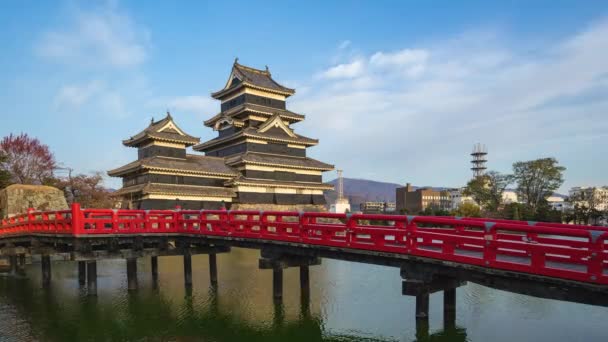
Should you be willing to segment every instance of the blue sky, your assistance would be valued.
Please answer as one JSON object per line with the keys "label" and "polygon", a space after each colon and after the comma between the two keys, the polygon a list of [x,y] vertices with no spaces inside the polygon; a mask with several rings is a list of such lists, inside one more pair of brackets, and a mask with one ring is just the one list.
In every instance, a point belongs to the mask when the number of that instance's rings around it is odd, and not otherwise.
{"label": "blue sky", "polygon": [[[276,80],[298,90],[288,103],[289,108],[307,115],[307,121],[294,125],[297,133],[320,139],[320,144],[309,150],[309,155],[345,169],[345,176],[420,185],[463,186],[471,175],[468,155],[475,142],[485,143],[489,150],[489,168],[508,173],[514,161],[554,156],[568,169],[562,190],[579,185],[608,185],[608,26],[608,2],[604,1],[292,1],[165,2],[156,4],[139,1],[3,1],[0,6],[2,52],[0,56],[0,135],[27,132],[49,145],[61,163],[83,173],[115,168],[136,158],[136,151],[122,146],[120,142],[144,128],[152,116],[160,118],[168,108],[184,130],[206,141],[216,134],[201,123],[219,111],[219,104],[208,95],[223,86],[235,56],[243,64],[261,68],[268,64]],[[108,179],[108,186],[118,187],[119,181]]]}

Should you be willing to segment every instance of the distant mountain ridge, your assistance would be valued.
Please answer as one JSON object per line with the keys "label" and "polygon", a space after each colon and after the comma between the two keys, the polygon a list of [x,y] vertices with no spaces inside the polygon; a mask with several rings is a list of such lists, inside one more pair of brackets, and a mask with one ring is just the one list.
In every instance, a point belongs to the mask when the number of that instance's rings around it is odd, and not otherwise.
{"label": "distant mountain ridge", "polygon": [[[361,179],[347,178],[343,178],[344,186],[344,193],[351,203],[351,208],[354,210],[358,210],[360,203],[368,201],[391,202],[395,202],[396,196],[396,188],[404,186],[400,184]],[[325,195],[327,203],[334,203],[337,197],[337,193],[334,189],[330,191],[325,191]],[[338,179],[334,179],[326,184],[337,186]]]}

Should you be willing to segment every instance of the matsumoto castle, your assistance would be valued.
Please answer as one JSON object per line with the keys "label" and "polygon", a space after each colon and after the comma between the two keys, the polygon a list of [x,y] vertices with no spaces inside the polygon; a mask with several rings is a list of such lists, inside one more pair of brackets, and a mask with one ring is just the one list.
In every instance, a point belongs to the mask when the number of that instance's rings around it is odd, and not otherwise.
{"label": "matsumoto castle", "polygon": [[[257,209],[264,210],[324,210],[325,201],[323,191],[334,188],[322,182],[322,172],[333,170],[333,166],[306,156],[306,149],[318,144],[318,140],[296,134],[290,125],[304,120],[306,116],[286,110],[286,99],[295,93],[294,89],[287,88],[274,81],[268,68],[261,70],[241,65],[236,59],[225,87],[210,95],[221,102],[221,111],[203,123],[218,132],[217,138],[201,143],[199,138],[189,135],[178,126],[169,113],[161,120],[152,122],[141,132],[123,141],[124,146],[138,148],[138,160],[108,172],[110,176],[123,178],[123,187],[114,194],[121,200],[121,208],[146,209],[169,209],[179,205],[185,209],[218,209],[224,205],[233,210]],[[191,154],[187,151],[188,146],[201,153]]]}

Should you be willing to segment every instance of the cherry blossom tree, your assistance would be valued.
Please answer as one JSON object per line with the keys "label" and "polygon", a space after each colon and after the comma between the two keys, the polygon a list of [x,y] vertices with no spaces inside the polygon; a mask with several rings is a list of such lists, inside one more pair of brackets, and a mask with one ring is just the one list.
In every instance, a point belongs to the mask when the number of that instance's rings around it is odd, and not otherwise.
{"label": "cherry blossom tree", "polygon": [[0,142],[0,152],[4,157],[0,162],[0,169],[10,174],[10,182],[21,184],[45,184],[52,183],[54,179],[54,171],[57,166],[54,156],[47,145],[43,144],[36,138],[31,137],[23,133],[19,135],[11,134],[3,138]]}

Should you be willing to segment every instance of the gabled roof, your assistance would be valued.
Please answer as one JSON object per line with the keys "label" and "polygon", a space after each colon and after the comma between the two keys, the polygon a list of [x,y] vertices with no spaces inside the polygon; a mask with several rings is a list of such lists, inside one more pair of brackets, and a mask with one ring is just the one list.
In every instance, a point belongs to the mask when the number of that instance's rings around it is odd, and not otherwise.
{"label": "gabled roof", "polygon": [[226,164],[230,166],[235,166],[245,164],[249,164],[265,166],[280,166],[284,167],[306,169],[322,171],[329,171],[334,169],[334,166],[308,157],[296,157],[261,153],[247,152],[242,154],[231,156],[226,158]]}
{"label": "gabled roof", "polygon": [[193,174],[205,175],[223,177],[229,178],[237,175],[237,173],[225,164],[224,158],[205,156],[192,155],[188,154],[185,159],[177,159],[160,156],[156,156],[138,160],[113,170],[108,171],[108,175],[114,177],[119,177],[134,172],[142,170],[148,170],[168,172],[177,172]]}
{"label": "gabled roof", "polygon": [[256,88],[274,93],[278,93],[287,97],[294,94],[295,90],[281,85],[272,78],[268,67],[264,70],[257,69],[239,64],[237,58],[234,62],[230,76],[224,88],[211,94],[213,98],[220,99],[225,95],[243,87],[247,87]]}
{"label": "gabled roof", "polygon": [[205,126],[209,127],[213,127],[216,121],[223,117],[234,117],[246,111],[270,117],[271,116],[277,114],[282,118],[291,123],[301,121],[305,119],[305,115],[295,113],[285,109],[273,108],[254,104],[246,103],[241,105],[240,105],[219,113],[204,122]]}
{"label": "gabled roof", "polygon": [[160,141],[183,144],[187,146],[191,146],[200,142],[200,138],[195,137],[187,134],[176,125],[170,113],[167,111],[167,116],[163,119],[159,121],[152,120],[149,126],[142,131],[126,140],[123,140],[123,144],[127,146],[136,147],[149,140],[156,141]]}
{"label": "gabled roof", "polygon": [[224,143],[243,138],[251,138],[268,141],[309,146],[313,146],[318,144],[318,140],[302,136],[294,133],[295,137],[288,136],[283,134],[278,134],[269,131],[261,133],[256,128],[248,127],[225,137],[218,137],[200,144],[193,146],[193,149],[197,151],[204,151],[213,146]]}
{"label": "gabled roof", "polygon": [[264,133],[268,132],[271,128],[277,128],[284,132],[287,135],[292,138],[297,138],[297,136],[290,127],[285,124],[278,114],[274,114],[271,118],[267,120],[261,125],[257,129],[257,133]]}

